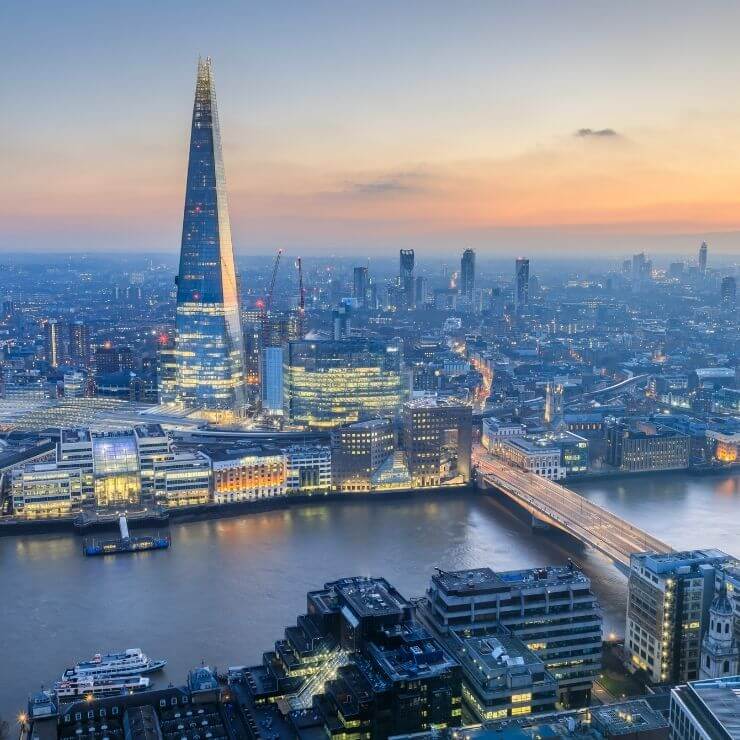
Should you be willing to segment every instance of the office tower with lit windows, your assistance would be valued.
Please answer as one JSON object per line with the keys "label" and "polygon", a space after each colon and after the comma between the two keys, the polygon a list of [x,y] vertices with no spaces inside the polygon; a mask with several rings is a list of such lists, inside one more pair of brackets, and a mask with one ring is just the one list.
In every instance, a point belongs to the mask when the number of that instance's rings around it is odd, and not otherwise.
{"label": "office tower with lit windows", "polygon": [[308,340],[288,342],[284,364],[284,391],[283,398],[285,415],[292,426],[304,428],[326,429],[378,416],[393,417],[398,413],[405,394],[402,376],[402,349],[396,342],[350,337],[339,341],[323,340],[314,341]]}
{"label": "office tower with lit windows", "polygon": [[471,249],[466,249],[463,254],[461,261],[460,280],[460,293],[463,300],[467,303],[468,307],[472,307],[473,302],[475,282],[475,252]]}
{"label": "office tower with lit windows", "polygon": [[422,399],[407,402],[403,408],[403,445],[409,472],[415,486],[437,486],[446,478],[459,478],[461,482],[469,483],[471,475],[472,407],[443,399]]}
{"label": "office tower with lit windows", "polygon": [[[431,625],[443,640],[454,634],[464,638],[470,636],[485,636],[503,628],[521,640],[528,649],[538,656],[557,682],[559,698],[565,706],[589,705],[593,679],[600,673],[602,653],[602,613],[588,577],[570,563],[561,567],[553,566],[512,571],[496,572],[487,567],[449,572],[439,570],[432,578],[421,607],[426,622]],[[516,703],[520,713],[527,713],[525,707],[535,711],[528,695],[527,700]]]}
{"label": "office tower with lit windows", "polygon": [[268,346],[262,348],[261,357],[261,369],[260,378],[262,411],[270,415],[283,415],[283,368],[284,350],[283,346]]}
{"label": "office tower with lit windows", "polygon": [[65,356],[65,349],[62,324],[56,320],[48,320],[44,327],[44,349],[47,362],[54,368],[58,367],[64,362]]}
{"label": "office tower with lit windows", "polygon": [[364,266],[359,266],[354,268],[353,273],[353,297],[359,307],[366,308],[368,304],[368,293],[369,287],[368,268]]}
{"label": "office tower with lit windows", "polygon": [[193,113],[180,260],[177,282],[176,333],[175,349],[177,364],[177,401],[186,407],[198,410],[203,417],[216,423],[227,423],[242,415],[246,400],[244,346],[225,184],[219,125],[211,60],[199,59]]}
{"label": "office tower with lit windows", "polygon": [[335,489],[342,491],[369,491],[373,486],[373,477],[380,467],[395,452],[395,436],[392,422],[387,419],[375,419],[343,426],[331,431],[332,482]]}
{"label": "office tower with lit windows", "polygon": [[704,275],[706,272],[708,257],[708,246],[706,242],[702,242],[699,249],[698,260],[700,274]]}
{"label": "office tower with lit windows", "polygon": [[75,321],[69,325],[69,340],[68,342],[69,356],[73,363],[80,367],[88,367],[90,364],[91,350],[89,330],[88,326],[81,321]]}
{"label": "office tower with lit windows", "polygon": [[514,298],[514,307],[515,313],[521,313],[529,303],[529,260],[525,258],[517,258],[515,263],[514,286],[513,294]]}
{"label": "office tower with lit windows", "polygon": [[399,283],[402,299],[403,308],[413,308],[415,300],[414,270],[415,258],[414,250],[400,250],[399,257]]}
{"label": "office tower with lit windows", "polygon": [[722,279],[721,286],[721,302],[723,307],[733,309],[736,304],[736,279],[732,276],[727,276]]}
{"label": "office tower with lit windows", "polygon": [[715,580],[722,565],[731,561],[731,557],[718,550],[708,549],[661,554],[648,552],[631,555],[625,640],[625,651],[634,668],[644,670],[653,682],[675,684],[699,679],[702,638],[708,626],[710,607],[715,594]]}

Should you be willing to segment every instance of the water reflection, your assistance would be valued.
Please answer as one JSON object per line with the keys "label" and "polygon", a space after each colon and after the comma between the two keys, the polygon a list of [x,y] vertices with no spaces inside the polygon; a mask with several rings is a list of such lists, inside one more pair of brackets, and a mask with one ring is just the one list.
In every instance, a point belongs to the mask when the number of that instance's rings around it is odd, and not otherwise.
{"label": "water reflection", "polygon": [[[488,565],[500,569],[530,567],[574,559],[591,575],[605,612],[606,630],[622,633],[625,603],[625,578],[608,562],[565,537],[534,535],[526,522],[494,500],[448,492],[444,497],[398,501],[384,500],[335,502],[235,518],[172,526],[172,550],[109,558],[83,558],[79,538],[54,536],[0,539],[0,627],[5,638],[2,650],[6,680],[0,682],[0,713],[11,716],[24,704],[26,692],[47,684],[73,661],[102,650],[140,646],[153,656],[170,660],[165,680],[182,681],[188,668],[204,660],[220,667],[256,661],[305,606],[305,593],[331,579],[355,574],[388,576],[406,596],[421,595],[435,566],[450,569]],[[670,478],[612,482],[582,487],[584,495],[645,527],[675,546],[717,545],[738,553],[737,479],[690,479]],[[706,532],[697,532],[696,519],[713,524]]]}

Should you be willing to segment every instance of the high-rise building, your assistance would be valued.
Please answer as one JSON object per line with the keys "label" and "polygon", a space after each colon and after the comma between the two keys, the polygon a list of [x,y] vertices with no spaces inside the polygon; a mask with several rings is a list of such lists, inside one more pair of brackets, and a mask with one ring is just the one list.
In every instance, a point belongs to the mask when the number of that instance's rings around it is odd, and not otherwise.
{"label": "high-rise building", "polygon": [[730,276],[727,276],[722,279],[721,286],[721,301],[723,306],[733,308],[736,303],[736,281],[734,277]]}
{"label": "high-rise building", "polygon": [[670,706],[671,740],[736,740],[740,734],[738,729],[740,713],[740,675],[731,677],[694,681],[672,689]]}
{"label": "high-rise building", "polygon": [[371,490],[373,476],[381,465],[395,452],[395,437],[391,421],[387,419],[374,419],[345,426],[332,430],[331,437],[332,481],[335,489],[343,491],[364,491]]}
{"label": "high-rise building", "polygon": [[530,651],[541,658],[546,668],[556,679],[561,700],[566,704],[588,704],[593,680],[600,673],[602,652],[602,613],[588,577],[570,564],[563,567],[547,567],[494,573],[489,567],[451,572],[441,571],[433,576],[421,608],[428,622],[443,637],[451,633],[463,636],[490,634],[491,630],[503,627],[520,639]]}
{"label": "high-rise building", "polygon": [[286,416],[292,425],[313,428],[330,428],[378,416],[392,417],[398,413],[404,396],[402,377],[402,351],[397,343],[351,337],[338,341],[315,341],[307,340],[290,342],[287,347],[284,365],[284,407]]}
{"label": "high-rise building", "polygon": [[472,307],[475,283],[475,252],[471,249],[466,249],[462,255],[460,275],[460,294],[470,307]]}
{"label": "high-rise building", "polygon": [[414,250],[400,250],[399,257],[399,283],[403,300],[403,306],[406,308],[413,308],[415,299],[414,272],[414,267],[415,259]]}
{"label": "high-rise building", "polygon": [[64,340],[62,334],[62,324],[58,321],[53,319],[46,322],[45,327],[45,337],[44,348],[46,360],[51,366],[55,368],[62,364],[65,358],[65,353]]}
{"label": "high-rise building", "polygon": [[415,486],[430,486],[439,485],[445,477],[460,477],[462,482],[470,482],[471,475],[472,407],[451,401],[432,399],[416,399],[405,404],[403,410],[403,443],[409,471]]}
{"label": "high-rise building", "polygon": [[73,363],[82,367],[88,367],[90,363],[91,352],[90,343],[89,329],[87,325],[81,321],[77,321],[69,324],[69,355]]}
{"label": "high-rise building", "polygon": [[674,684],[699,679],[701,640],[709,621],[709,609],[715,590],[715,581],[718,569],[732,559],[722,551],[709,549],[661,554],[648,552],[631,555],[625,642],[625,651],[635,668],[645,670],[653,682]]}
{"label": "high-rise building", "polygon": [[517,258],[515,264],[514,287],[514,305],[515,313],[520,313],[529,304],[529,260],[525,258]]}
{"label": "high-rise building", "polygon": [[353,297],[359,307],[366,308],[368,304],[368,293],[369,287],[368,268],[364,266],[359,266],[354,268],[353,275]]}
{"label": "high-rise building", "polygon": [[268,346],[263,348],[261,355],[261,371],[260,375],[261,385],[262,410],[271,415],[282,415],[283,411],[283,364],[284,350],[283,346]]}
{"label": "high-rise building", "polygon": [[188,408],[198,409],[203,416],[217,423],[230,421],[242,414],[246,401],[244,344],[240,318],[236,277],[225,184],[219,125],[211,60],[199,59],[192,123],[180,261],[177,282],[176,335],[176,355],[178,367],[177,400]]}
{"label": "high-rise building", "polygon": [[706,272],[708,257],[708,247],[707,243],[703,241],[700,246],[699,251],[698,260],[700,272],[703,276]]}

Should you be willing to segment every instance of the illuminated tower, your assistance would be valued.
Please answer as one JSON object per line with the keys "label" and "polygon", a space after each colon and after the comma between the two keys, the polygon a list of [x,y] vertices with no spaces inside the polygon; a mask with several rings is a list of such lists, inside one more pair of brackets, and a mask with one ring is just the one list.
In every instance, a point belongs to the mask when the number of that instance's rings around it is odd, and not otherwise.
{"label": "illuminated tower", "polygon": [[400,250],[399,278],[403,299],[403,305],[407,308],[413,308],[415,296],[414,293],[414,250]]}
{"label": "illuminated tower", "polygon": [[460,289],[460,293],[464,300],[467,302],[468,306],[472,306],[474,293],[475,275],[475,252],[471,249],[466,249],[462,255],[460,275],[461,275]]}
{"label": "illuminated tower", "polygon": [[177,389],[175,399],[186,407],[196,409],[206,418],[217,423],[227,423],[242,413],[246,401],[244,345],[239,310],[237,285],[226,194],[219,126],[211,59],[199,59],[192,123],[179,271],[177,280],[176,337]]}
{"label": "illuminated tower", "polygon": [[520,313],[529,302],[529,260],[525,258],[517,258],[515,264],[514,289],[514,308],[516,313]]}

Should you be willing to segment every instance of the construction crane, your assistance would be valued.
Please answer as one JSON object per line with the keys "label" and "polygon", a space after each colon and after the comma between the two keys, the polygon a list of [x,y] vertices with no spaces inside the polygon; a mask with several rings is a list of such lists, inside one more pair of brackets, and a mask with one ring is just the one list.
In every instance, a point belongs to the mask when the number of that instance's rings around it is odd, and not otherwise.
{"label": "construction crane", "polygon": [[279,248],[274,261],[270,284],[266,302],[265,311],[269,314],[271,307],[278,268],[283,250]]}

